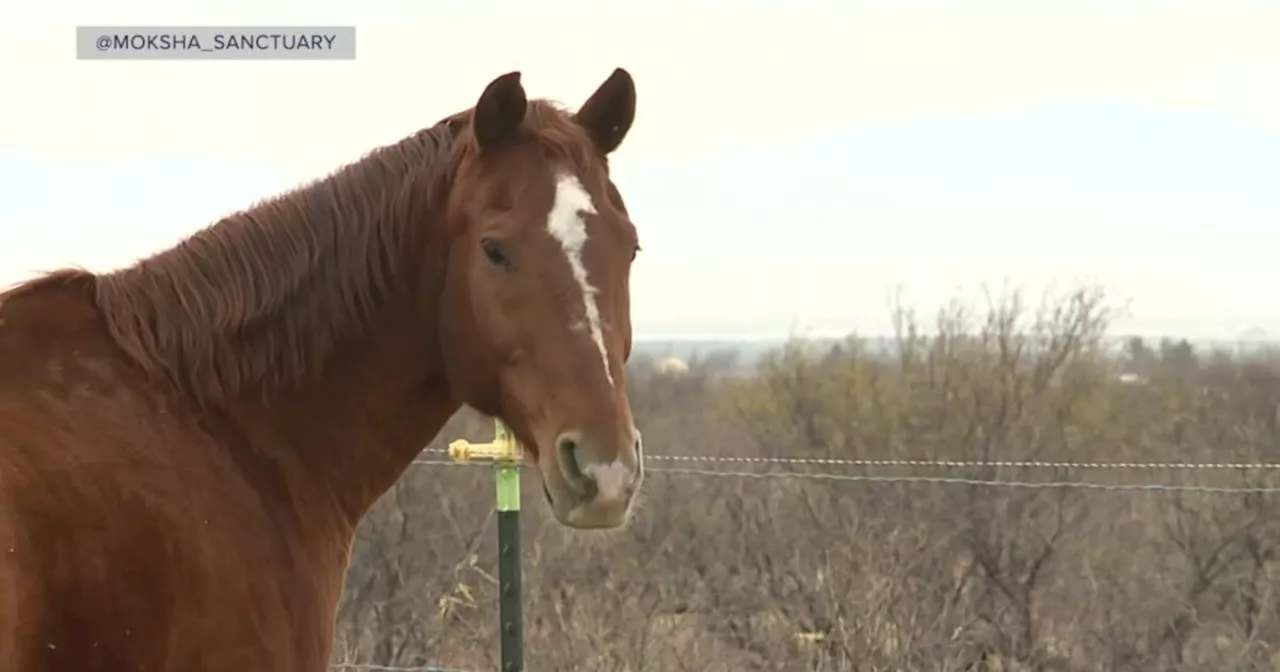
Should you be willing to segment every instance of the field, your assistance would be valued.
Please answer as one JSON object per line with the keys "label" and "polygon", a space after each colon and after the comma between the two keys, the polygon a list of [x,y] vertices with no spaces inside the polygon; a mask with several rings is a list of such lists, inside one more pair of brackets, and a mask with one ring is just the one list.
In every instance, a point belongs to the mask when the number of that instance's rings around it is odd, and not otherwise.
{"label": "field", "polygon": [[[632,358],[632,402],[651,454],[642,505],[628,528],[592,535],[560,529],[544,513],[532,474],[525,473],[524,566],[526,661],[529,670],[745,672],[756,670],[888,671],[1280,671],[1280,469],[1190,468],[1147,463],[1280,463],[1280,359],[1266,347],[1211,349],[1173,340],[1117,342],[1105,296],[1083,289],[1034,306],[1013,295],[981,309],[957,304],[927,319],[900,310],[898,336],[887,341],[791,342],[747,364],[725,356],[694,357],[687,375],[656,374],[649,351]],[[425,464],[412,468],[362,525],[339,618],[336,661],[410,667],[433,665],[476,672],[498,668],[492,474],[485,468]],[[958,465],[870,465],[662,460],[673,455],[964,462]],[[452,420],[432,450],[459,436],[487,439],[488,422],[465,412]],[[1108,463],[1089,467],[1045,463]]]}

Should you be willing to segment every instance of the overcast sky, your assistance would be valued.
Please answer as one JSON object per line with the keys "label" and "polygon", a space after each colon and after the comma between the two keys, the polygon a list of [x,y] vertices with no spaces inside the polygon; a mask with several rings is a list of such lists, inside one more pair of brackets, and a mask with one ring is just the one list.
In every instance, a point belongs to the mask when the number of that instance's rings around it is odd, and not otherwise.
{"label": "overcast sky", "polygon": [[[502,2],[156,1],[94,2],[6,3],[0,15],[0,191],[0,284],[69,263],[108,270],[160,249],[234,209],[313,177],[473,103],[491,77],[519,68],[529,94],[577,105],[617,66],[627,67],[638,81],[639,113],[633,132],[616,157],[617,181],[638,223],[644,248],[633,278],[635,322],[640,334],[775,334],[795,330],[884,332],[886,297],[896,285],[925,310],[958,292],[973,297],[983,283],[1024,285],[1036,293],[1048,283],[1099,282],[1131,306],[1123,330],[1227,339],[1249,329],[1280,330],[1280,3],[1238,0],[906,1]],[[359,58],[349,62],[75,61],[74,26],[105,24],[357,25]]]}

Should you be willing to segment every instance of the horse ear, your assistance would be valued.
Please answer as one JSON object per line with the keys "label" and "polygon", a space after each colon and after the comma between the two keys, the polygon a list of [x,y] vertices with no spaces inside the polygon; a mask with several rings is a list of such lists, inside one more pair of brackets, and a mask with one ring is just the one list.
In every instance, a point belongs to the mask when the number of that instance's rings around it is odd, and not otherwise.
{"label": "horse ear", "polygon": [[587,131],[602,153],[607,155],[615,150],[622,142],[634,121],[636,101],[636,91],[634,81],[629,73],[621,68],[616,68],[610,76],[589,98],[581,107],[575,116],[576,121]]}
{"label": "horse ear", "polygon": [[527,111],[527,97],[520,80],[520,72],[514,71],[497,77],[485,88],[476,105],[473,116],[473,130],[482,151],[494,148],[512,137],[520,125]]}

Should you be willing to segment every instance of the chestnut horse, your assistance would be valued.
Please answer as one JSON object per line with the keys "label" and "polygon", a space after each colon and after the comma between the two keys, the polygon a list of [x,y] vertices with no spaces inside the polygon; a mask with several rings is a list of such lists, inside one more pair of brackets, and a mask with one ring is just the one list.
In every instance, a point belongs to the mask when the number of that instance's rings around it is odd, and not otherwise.
{"label": "chestnut horse", "polygon": [[625,364],[631,349],[629,275],[638,239],[605,159],[624,140],[636,112],[634,80],[619,68],[573,113],[526,95],[517,72],[493,79],[472,107],[340,169],[328,177],[227,217],[169,249],[116,273],[61,270],[0,293],[0,672],[320,672],[329,666],[336,609],[357,523],[462,404],[502,419],[526,447],[554,516],[570,528],[602,528],[623,525],[642,477],[640,441],[625,389]]}

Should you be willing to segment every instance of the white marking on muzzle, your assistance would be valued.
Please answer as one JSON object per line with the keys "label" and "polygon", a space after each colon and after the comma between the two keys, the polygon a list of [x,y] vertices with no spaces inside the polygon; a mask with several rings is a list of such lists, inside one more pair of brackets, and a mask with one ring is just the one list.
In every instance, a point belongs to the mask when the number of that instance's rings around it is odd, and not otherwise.
{"label": "white marking on muzzle", "polygon": [[604,343],[599,311],[595,296],[599,291],[589,283],[582,257],[583,251],[588,235],[583,213],[593,214],[597,212],[590,196],[577,178],[570,174],[562,174],[557,177],[554,203],[548,216],[547,228],[550,233],[561,245],[572,273],[579,286],[583,296],[587,329],[601,356],[605,374],[610,386],[614,385]]}
{"label": "white marking on muzzle", "polygon": [[597,464],[589,466],[586,471],[588,476],[594,480],[597,487],[598,499],[608,501],[623,499],[626,493],[626,489],[635,478],[633,470],[618,459],[606,464]]}

